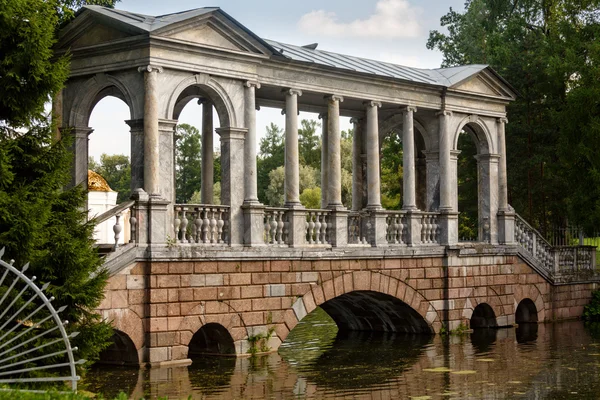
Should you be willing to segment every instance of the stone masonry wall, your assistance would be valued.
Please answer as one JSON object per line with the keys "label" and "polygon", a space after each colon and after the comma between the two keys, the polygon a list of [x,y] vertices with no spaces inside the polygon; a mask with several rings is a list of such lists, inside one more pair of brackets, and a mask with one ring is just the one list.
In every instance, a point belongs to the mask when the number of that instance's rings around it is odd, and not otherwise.
{"label": "stone masonry wall", "polygon": [[195,332],[207,323],[218,323],[227,329],[233,338],[238,355],[248,353],[248,336],[275,329],[267,345],[275,351],[301,318],[326,301],[356,290],[386,293],[409,305],[421,315],[435,332],[439,332],[443,321],[448,321],[448,329],[454,329],[462,323],[467,326],[477,304],[488,303],[494,311],[499,326],[513,325],[516,308],[521,300],[528,298],[535,303],[540,321],[578,317],[589,300],[594,284],[551,285],[516,256],[459,256],[423,258],[349,259],[323,260],[183,261],[140,263],[134,264],[109,279],[105,299],[98,308],[104,317],[112,321],[115,328],[130,336],[138,350],[140,360],[156,364],[187,359],[188,346]]}

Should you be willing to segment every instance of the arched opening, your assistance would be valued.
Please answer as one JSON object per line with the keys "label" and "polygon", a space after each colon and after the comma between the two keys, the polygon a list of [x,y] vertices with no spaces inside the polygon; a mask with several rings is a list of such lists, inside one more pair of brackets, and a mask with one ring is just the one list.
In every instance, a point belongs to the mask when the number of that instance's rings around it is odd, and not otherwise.
{"label": "arched opening", "polygon": [[133,342],[129,336],[123,332],[115,329],[112,337],[111,338],[111,345],[100,353],[98,364],[120,365],[127,366],[139,366],[139,359],[137,350]]}
{"label": "arched opening", "polygon": [[486,303],[480,303],[474,310],[470,322],[470,326],[472,329],[485,328],[494,328],[498,327],[494,311],[491,306]]}
{"label": "arched opening", "polygon": [[174,141],[173,145],[175,182],[174,197],[176,204],[221,204],[221,149],[219,137],[216,133],[218,128],[228,126],[223,123],[228,120],[216,95],[204,89],[198,85],[193,85],[182,91],[177,100],[173,112],[173,119],[177,121],[174,134]]}
{"label": "arched opening", "polygon": [[[416,316],[405,316],[403,323],[396,317],[386,317],[385,314],[394,313],[402,314],[416,312],[399,300],[387,295],[378,296],[375,292],[362,292],[351,292],[349,296],[343,295],[324,303],[302,319],[290,333],[279,349],[280,356],[301,371],[313,384],[337,390],[352,388],[366,388],[378,385],[397,376],[397,372],[411,367],[433,339],[432,335],[412,332],[432,332],[417,322],[414,328],[402,329],[393,325],[415,324]],[[343,318],[364,320],[360,330],[347,330],[348,326],[354,322],[342,323]],[[377,318],[389,321],[380,323],[366,322]],[[346,315],[341,315],[338,309],[346,309]],[[386,331],[381,331],[387,323],[391,327]],[[350,310],[349,301],[355,303]],[[365,317],[372,313],[373,318]],[[385,301],[391,302],[384,306]],[[361,363],[356,363],[357,358]]]}
{"label": "arched opening", "polygon": [[469,122],[463,127],[456,141],[457,173],[457,200],[456,207],[459,212],[459,240],[465,242],[473,241],[486,242],[491,241],[491,227],[492,221],[490,213],[490,181],[489,144],[481,126],[476,123]]}
{"label": "arched opening", "polygon": [[[131,127],[125,122],[131,119],[130,108],[124,101],[120,91],[115,87],[110,87],[101,91],[96,97],[89,115],[88,125],[92,130],[90,134],[85,156],[87,169],[101,176],[101,178],[93,174],[88,175],[88,202],[89,216],[93,217],[111,209],[116,205],[128,200],[132,191],[132,138],[137,132],[130,133]],[[114,217],[96,226],[94,236],[99,244],[114,244],[114,236],[113,227],[117,221]],[[121,220],[121,224],[125,225],[119,240],[120,244],[128,242],[130,232],[128,228],[129,220],[129,215],[124,215]],[[80,146],[76,146],[74,150],[79,152],[83,150]]]}
{"label": "arched opening", "polygon": [[431,329],[421,315],[407,304],[396,298],[389,295],[372,291],[353,291],[327,301],[320,305],[322,309],[333,319],[341,332],[354,331],[368,331],[410,333],[432,333]]}
{"label": "arched opening", "polygon": [[232,337],[225,327],[216,323],[210,323],[203,326],[194,334],[189,344],[188,358],[192,359],[208,355],[235,355],[235,349],[234,342]]}
{"label": "arched opening", "polygon": [[516,312],[515,317],[515,321],[517,324],[530,323],[538,323],[538,318],[537,309],[534,302],[531,299],[527,298],[521,301],[518,306]]}

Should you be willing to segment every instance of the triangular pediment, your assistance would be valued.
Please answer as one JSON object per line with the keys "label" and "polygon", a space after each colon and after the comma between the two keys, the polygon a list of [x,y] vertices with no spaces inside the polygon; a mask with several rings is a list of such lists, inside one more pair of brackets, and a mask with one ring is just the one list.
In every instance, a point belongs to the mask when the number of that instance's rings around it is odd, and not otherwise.
{"label": "triangular pediment", "polygon": [[487,68],[465,79],[454,84],[449,88],[453,91],[494,97],[510,100],[514,100],[516,98],[516,94],[513,88],[508,85],[495,73],[491,69]]}
{"label": "triangular pediment", "polygon": [[152,32],[152,36],[157,37],[163,37],[202,46],[211,47],[234,51],[247,52],[266,55],[271,55],[273,52],[269,45],[220,10],[218,10],[205,14],[163,27]]}
{"label": "triangular pediment", "polygon": [[113,42],[146,33],[141,29],[114,21],[102,16],[93,15],[92,12],[85,10],[84,13],[80,14],[73,22],[60,32],[59,39],[57,46],[58,49],[69,49],[73,50]]}

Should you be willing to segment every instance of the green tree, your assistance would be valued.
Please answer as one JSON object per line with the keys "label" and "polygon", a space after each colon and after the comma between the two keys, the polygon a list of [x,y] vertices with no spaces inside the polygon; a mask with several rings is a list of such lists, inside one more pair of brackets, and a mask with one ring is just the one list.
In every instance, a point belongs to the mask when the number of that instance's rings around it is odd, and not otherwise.
{"label": "green tree", "polygon": [[403,156],[403,149],[400,135],[395,132],[391,132],[383,140],[381,146],[381,196],[382,206],[387,209],[400,209],[402,205],[403,164],[402,166]]}
{"label": "green tree", "polygon": [[[284,166],[280,166],[269,173],[270,183],[268,187],[266,195],[267,199],[266,204],[275,207],[281,207],[284,203],[284,189],[285,173]],[[300,188],[299,189],[300,193],[303,193],[305,189],[314,188],[318,187],[319,171],[309,166],[300,165],[299,172],[300,181],[299,184]]]}
{"label": "green tree", "polygon": [[316,129],[321,125],[315,120],[302,119],[301,122],[301,126],[298,132],[299,134],[299,156],[301,164],[317,169],[321,169],[321,144],[320,135],[316,135]]}
{"label": "green tree", "polygon": [[88,168],[101,175],[108,183],[112,190],[118,192],[117,203],[120,203],[129,199],[131,192],[131,165],[128,156],[122,155],[112,155],[102,154],[100,157],[100,163],[96,163],[93,157],[88,165]]}
{"label": "green tree", "polygon": [[321,188],[317,187],[312,188],[308,188],[303,191],[300,195],[300,201],[305,208],[309,209],[321,209]]}
{"label": "green tree", "polygon": [[15,260],[16,265],[31,264],[29,273],[36,275],[40,283],[50,282],[48,292],[55,297],[54,307],[68,306],[62,318],[69,320],[68,330],[81,332],[72,342],[79,350],[78,355],[90,361],[97,359],[99,352],[107,345],[112,332],[108,323],[101,321],[100,316],[93,311],[102,299],[107,276],[101,269],[102,261],[93,245],[93,224],[88,222],[84,207],[87,193],[80,187],[63,189],[70,181],[71,156],[69,135],[59,142],[53,142],[53,127],[42,113],[44,104],[61,88],[68,74],[68,58],[53,59],[52,47],[55,43],[58,26],[73,15],[72,3],[36,0],[0,0],[0,104],[0,247],[6,247],[6,258]]}
{"label": "green tree", "polygon": [[201,183],[201,135],[198,129],[188,124],[178,124],[176,130],[176,149],[175,153],[176,189],[176,202],[181,204],[189,202],[194,192],[200,189]]}
{"label": "green tree", "polygon": [[273,170],[284,165],[285,159],[285,147],[283,137],[283,130],[276,125],[272,123],[266,127],[266,135],[260,139],[259,148],[259,154],[257,162],[257,187],[259,200],[263,203],[268,204],[267,195],[267,191],[270,182],[269,173]]}
{"label": "green tree", "polygon": [[509,123],[506,130],[507,155],[510,201],[516,210],[544,232],[553,224],[565,223],[567,219],[587,227],[600,224],[600,213],[597,146],[600,135],[597,125],[599,110],[597,97],[600,56],[598,45],[600,33],[599,0],[521,0],[468,0],[463,13],[452,10],[441,19],[441,24],[448,28],[448,34],[431,31],[427,48],[441,50],[444,56],[443,66],[476,63],[490,65],[511,83],[520,94],[517,100],[508,106]]}

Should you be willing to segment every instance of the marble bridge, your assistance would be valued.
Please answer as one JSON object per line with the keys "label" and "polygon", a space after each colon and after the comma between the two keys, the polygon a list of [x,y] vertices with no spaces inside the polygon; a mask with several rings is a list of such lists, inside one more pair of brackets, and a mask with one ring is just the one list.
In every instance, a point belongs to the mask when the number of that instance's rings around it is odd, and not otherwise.
{"label": "marble bridge", "polygon": [[[62,133],[74,136],[73,184],[87,185],[89,118],[94,106],[106,96],[118,97],[130,107],[132,199],[97,217],[98,223],[110,220],[118,237],[126,211],[129,243],[114,246],[104,262],[111,275],[102,304],[97,308],[115,327],[115,344],[103,356],[105,361],[158,365],[185,363],[198,354],[247,355],[255,338],[262,337],[261,350],[275,351],[299,321],[320,305],[343,330],[369,330],[431,334],[443,329],[494,327],[578,317],[597,285],[595,250],[589,246],[552,246],[508,205],[505,132],[507,104],[517,96],[513,88],[489,66],[475,65],[429,70],[406,67],[323,51],[315,45],[297,46],[260,38],[219,8],[202,8],[169,15],[151,16],[87,5],[61,33],[57,51],[71,53],[71,73],[65,89],[54,99],[53,108]],[[276,107],[285,113],[285,205],[280,208],[265,207],[257,198],[257,108]],[[175,204],[174,161],[174,130],[183,107],[193,100],[203,102],[202,175],[201,204]],[[321,209],[305,209],[299,199],[298,111],[318,113],[322,120]],[[460,133],[468,134],[477,147],[478,205],[478,239],[464,244],[458,238],[457,145]],[[386,211],[380,204],[380,146],[386,135],[401,135],[403,147],[403,209]],[[340,117],[352,117],[353,125],[352,209],[342,205]],[[221,138],[221,205],[213,203],[213,129]]]}

